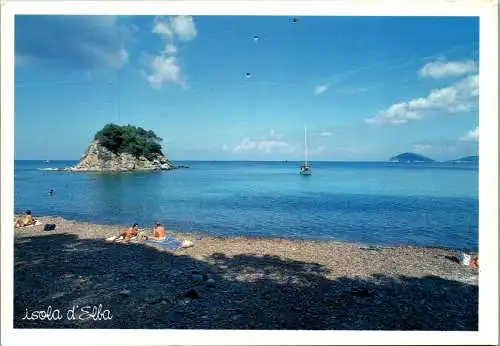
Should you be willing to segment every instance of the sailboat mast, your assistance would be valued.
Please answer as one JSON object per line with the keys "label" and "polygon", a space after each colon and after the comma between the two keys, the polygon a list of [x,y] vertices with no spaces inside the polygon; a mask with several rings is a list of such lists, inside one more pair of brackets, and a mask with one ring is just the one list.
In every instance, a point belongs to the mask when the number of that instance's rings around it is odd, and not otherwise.
{"label": "sailboat mast", "polygon": [[304,142],[305,154],[305,164],[307,167],[307,129],[305,126],[305,134],[304,138],[305,138]]}

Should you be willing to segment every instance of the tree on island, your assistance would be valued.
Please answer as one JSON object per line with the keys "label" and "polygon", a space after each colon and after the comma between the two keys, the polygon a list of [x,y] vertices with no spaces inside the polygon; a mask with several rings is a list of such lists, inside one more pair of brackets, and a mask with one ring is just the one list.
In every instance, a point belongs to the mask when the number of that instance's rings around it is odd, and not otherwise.
{"label": "tree on island", "polygon": [[97,132],[94,138],[96,140],[103,146],[110,151],[116,154],[124,153],[128,153],[137,158],[143,156],[150,161],[157,154],[163,155],[161,143],[162,138],[158,137],[152,130],[146,130],[141,127],[132,126],[132,125],[121,126],[111,123],[104,126],[101,130]]}

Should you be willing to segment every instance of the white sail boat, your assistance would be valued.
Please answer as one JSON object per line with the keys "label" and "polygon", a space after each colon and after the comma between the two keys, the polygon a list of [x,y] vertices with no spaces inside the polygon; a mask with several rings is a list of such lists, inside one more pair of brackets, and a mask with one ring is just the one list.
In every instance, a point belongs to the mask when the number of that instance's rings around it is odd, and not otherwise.
{"label": "white sail boat", "polygon": [[304,144],[305,158],[304,163],[300,168],[300,174],[303,175],[311,175],[312,171],[307,159],[307,128],[304,128],[305,132],[304,140]]}

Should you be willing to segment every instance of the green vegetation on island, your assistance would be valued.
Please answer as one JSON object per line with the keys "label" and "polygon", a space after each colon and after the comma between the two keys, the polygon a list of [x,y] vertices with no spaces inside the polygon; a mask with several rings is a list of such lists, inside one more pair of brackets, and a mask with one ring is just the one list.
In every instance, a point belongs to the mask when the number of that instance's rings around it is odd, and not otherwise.
{"label": "green vegetation on island", "polygon": [[146,130],[141,127],[132,126],[132,125],[121,126],[111,123],[106,125],[99,131],[95,135],[94,139],[107,149],[115,154],[126,153],[130,154],[137,158],[143,156],[149,160],[151,160],[157,154],[163,155],[161,143],[162,138],[158,137],[152,130]]}
{"label": "green vegetation on island", "polygon": [[390,159],[391,162],[405,162],[409,163],[420,162],[433,162],[435,161],[429,158],[418,154],[412,153],[402,153],[402,154],[395,156],[391,158]]}

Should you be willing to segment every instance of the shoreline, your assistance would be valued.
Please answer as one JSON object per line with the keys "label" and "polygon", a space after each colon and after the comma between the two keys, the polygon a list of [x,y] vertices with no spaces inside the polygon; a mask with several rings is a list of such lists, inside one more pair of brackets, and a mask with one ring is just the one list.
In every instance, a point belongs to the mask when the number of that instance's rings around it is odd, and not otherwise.
{"label": "shoreline", "polygon": [[[52,328],[239,329],[374,330],[478,330],[478,275],[469,268],[453,261],[460,252],[448,249],[401,247],[363,249],[357,244],[270,238],[218,237],[194,233],[166,232],[180,240],[192,240],[194,247],[169,251],[140,243],[110,243],[103,240],[118,233],[123,227],[71,221],[62,218],[38,217],[42,225],[14,230],[14,328]],[[112,320],[47,321],[23,319],[27,310],[45,310],[49,306],[66,310],[74,306],[96,306],[100,304],[114,316]],[[56,223],[56,230],[42,231],[45,223]]]}
{"label": "shoreline", "polygon": [[[362,242],[360,241],[349,241],[325,239],[303,238],[290,238],[278,236],[248,235],[217,235],[204,232],[186,232],[182,231],[168,230],[173,234],[183,235],[189,237],[201,236],[219,239],[225,239],[240,238],[250,240],[257,240],[261,241],[270,240],[278,240],[302,242],[323,243],[335,245],[348,245],[362,247],[393,248],[405,248],[428,249],[434,249],[477,254],[479,248],[451,247],[435,245],[420,245],[403,243],[395,244]],[[59,216],[47,215],[35,217],[35,219],[41,220],[59,220],[63,222],[69,222],[98,227],[102,228],[106,227],[123,229],[131,226],[128,224],[102,223],[72,219]],[[151,227],[140,227],[141,230],[146,229],[151,229]],[[23,214],[16,214],[15,217],[21,216]],[[167,231],[167,225],[164,225],[164,226]]]}
{"label": "shoreline", "polygon": [[169,171],[181,169],[185,169],[189,168],[188,166],[180,165],[178,166],[171,166],[167,168],[145,168],[123,169],[107,169],[93,168],[89,169],[83,168],[75,168],[75,166],[54,168],[37,168],[37,170],[46,171],[64,172],[75,173],[105,173],[103,174],[110,173],[128,173],[141,172],[139,173]]}
{"label": "shoreline", "polygon": [[[299,164],[303,163],[303,159],[295,160],[207,160],[187,160],[183,159],[181,160],[175,160],[175,162],[185,162],[208,163],[238,163],[242,162],[249,163],[278,163]],[[379,160],[333,160],[335,161],[327,160],[316,160],[308,162],[315,163],[360,163],[375,164],[394,163],[409,164],[403,161]],[[69,159],[65,160],[59,159],[50,160],[40,159],[15,159],[14,162],[43,162],[47,163],[54,162],[73,162],[77,163],[80,159]],[[437,164],[446,163],[452,163],[465,164],[478,165],[479,161],[459,161],[451,159],[442,161],[438,160],[435,160],[431,162],[409,162],[418,164],[425,163]]]}

